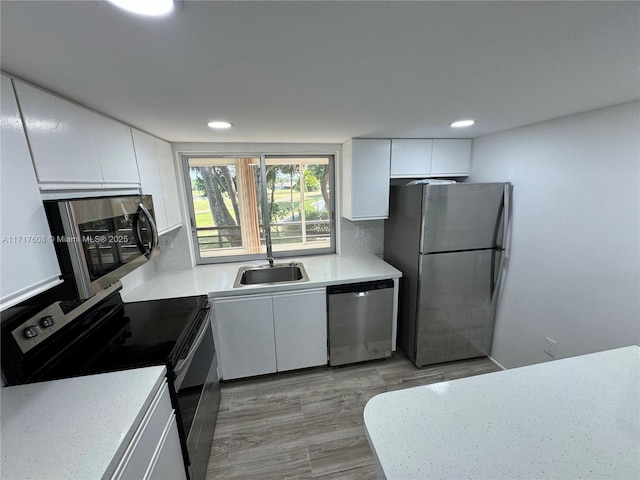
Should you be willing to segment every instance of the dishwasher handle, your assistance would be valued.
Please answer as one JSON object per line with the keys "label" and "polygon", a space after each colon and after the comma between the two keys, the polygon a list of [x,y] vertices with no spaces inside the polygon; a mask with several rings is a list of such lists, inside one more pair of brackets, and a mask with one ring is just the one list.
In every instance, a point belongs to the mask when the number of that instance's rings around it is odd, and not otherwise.
{"label": "dishwasher handle", "polygon": [[386,279],[384,280],[340,285],[328,286],[327,289],[327,295],[352,293],[356,296],[368,296],[369,292],[382,289],[392,288],[394,287],[394,283],[393,279]]}

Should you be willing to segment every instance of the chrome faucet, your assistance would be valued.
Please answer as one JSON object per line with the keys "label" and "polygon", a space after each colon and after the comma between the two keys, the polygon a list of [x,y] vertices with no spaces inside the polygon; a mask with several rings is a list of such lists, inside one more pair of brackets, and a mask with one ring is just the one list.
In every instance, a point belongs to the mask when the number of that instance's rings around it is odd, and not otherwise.
{"label": "chrome faucet", "polygon": [[274,261],[272,247],[272,243],[270,229],[270,227],[267,223],[265,230],[267,255],[267,259],[270,267],[274,267]]}
{"label": "chrome faucet", "polygon": [[263,202],[262,201],[265,235],[265,240],[267,252],[267,259],[270,267],[274,268],[274,261],[272,247],[272,243],[270,227],[270,214],[268,206],[268,199],[266,187],[267,183],[267,180],[264,155],[261,159],[261,186]]}

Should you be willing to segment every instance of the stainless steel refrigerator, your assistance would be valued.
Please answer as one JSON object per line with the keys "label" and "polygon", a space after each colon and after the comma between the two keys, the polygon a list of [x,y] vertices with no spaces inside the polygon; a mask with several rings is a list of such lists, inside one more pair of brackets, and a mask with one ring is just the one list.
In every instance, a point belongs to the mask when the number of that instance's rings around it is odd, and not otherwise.
{"label": "stainless steel refrigerator", "polygon": [[407,185],[391,187],[389,219],[385,221],[384,240],[384,260],[402,271],[398,320],[398,345],[418,367],[426,365],[487,355],[490,351],[493,332],[496,302],[501,278],[508,225],[511,185],[507,183],[459,184],[445,185]]}

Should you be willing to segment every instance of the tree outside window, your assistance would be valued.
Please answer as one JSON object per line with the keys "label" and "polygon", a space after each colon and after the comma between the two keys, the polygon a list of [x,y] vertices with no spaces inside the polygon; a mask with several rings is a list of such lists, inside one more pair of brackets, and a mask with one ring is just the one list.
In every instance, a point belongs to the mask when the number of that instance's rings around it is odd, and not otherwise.
{"label": "tree outside window", "polygon": [[331,188],[331,168],[332,157],[191,157],[186,160],[191,186],[191,203],[196,242],[200,259],[205,263],[212,260],[217,261],[233,256],[246,256],[266,254],[263,214],[263,195],[260,169],[265,167],[266,179],[266,209],[268,213],[274,252],[297,254],[328,252],[334,251],[331,218],[332,207]]}

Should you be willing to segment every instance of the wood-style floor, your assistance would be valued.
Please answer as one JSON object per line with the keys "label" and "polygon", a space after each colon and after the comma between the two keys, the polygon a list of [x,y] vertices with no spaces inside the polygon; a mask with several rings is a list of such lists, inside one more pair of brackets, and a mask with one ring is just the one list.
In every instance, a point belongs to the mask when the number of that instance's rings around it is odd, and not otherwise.
{"label": "wood-style floor", "polygon": [[206,479],[376,479],[375,461],[366,438],[363,421],[363,408],[369,399],[379,393],[492,372],[501,370],[486,357],[416,369],[399,350],[391,359],[337,368],[322,367],[314,369],[271,375],[253,379],[223,382],[221,404]]}

